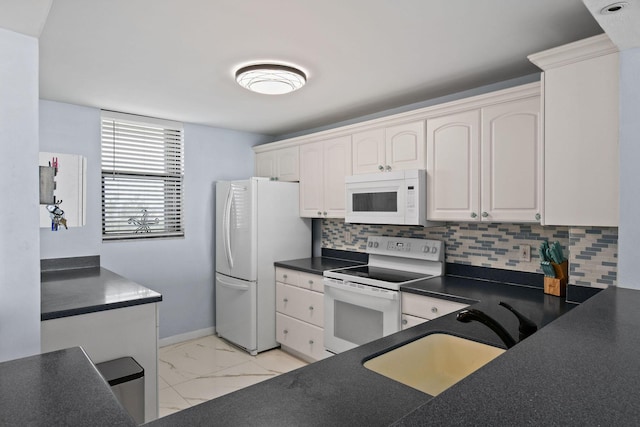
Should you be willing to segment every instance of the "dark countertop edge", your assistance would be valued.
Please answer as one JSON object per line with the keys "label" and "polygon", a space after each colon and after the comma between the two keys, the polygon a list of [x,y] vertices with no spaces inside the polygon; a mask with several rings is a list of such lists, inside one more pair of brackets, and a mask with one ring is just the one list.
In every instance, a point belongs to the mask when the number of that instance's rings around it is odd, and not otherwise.
{"label": "dark countertop edge", "polygon": [[162,295],[159,296],[119,302],[89,306],[65,310],[53,311],[54,312],[41,313],[41,321],[51,320],[61,318],[110,310],[136,306],[145,304],[161,302],[162,300]]}

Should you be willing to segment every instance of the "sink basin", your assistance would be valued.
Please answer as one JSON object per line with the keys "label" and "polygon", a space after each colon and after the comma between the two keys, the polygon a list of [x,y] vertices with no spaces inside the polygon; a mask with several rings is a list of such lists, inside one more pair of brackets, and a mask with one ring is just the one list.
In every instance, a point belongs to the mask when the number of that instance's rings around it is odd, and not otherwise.
{"label": "sink basin", "polygon": [[389,378],[433,396],[437,395],[506,351],[503,349],[447,334],[434,333],[399,347],[365,362],[364,366],[369,369]]}

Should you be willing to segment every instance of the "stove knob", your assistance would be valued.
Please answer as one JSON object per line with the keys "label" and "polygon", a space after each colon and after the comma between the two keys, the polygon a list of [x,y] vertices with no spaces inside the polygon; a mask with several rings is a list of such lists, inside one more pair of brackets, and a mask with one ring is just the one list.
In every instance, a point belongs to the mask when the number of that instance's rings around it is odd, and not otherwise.
{"label": "stove knob", "polygon": [[374,246],[373,245],[373,242],[368,242],[367,246],[370,247]]}
{"label": "stove knob", "polygon": [[379,246],[378,242],[374,242],[374,248],[377,248]]}
{"label": "stove knob", "polygon": [[424,254],[425,253],[429,253],[430,251],[430,247],[425,245],[423,249]]}
{"label": "stove knob", "polygon": [[431,251],[431,252],[435,254],[438,251],[436,246],[434,246]]}

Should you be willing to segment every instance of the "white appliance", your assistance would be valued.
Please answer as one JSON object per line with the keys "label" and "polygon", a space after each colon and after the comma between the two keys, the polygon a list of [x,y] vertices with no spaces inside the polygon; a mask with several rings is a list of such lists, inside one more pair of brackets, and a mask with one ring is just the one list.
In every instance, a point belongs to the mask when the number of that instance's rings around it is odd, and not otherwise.
{"label": "white appliance", "polygon": [[444,274],[444,249],[442,241],[422,239],[386,237],[368,237],[366,252],[370,255],[367,266],[359,266],[327,271],[324,272],[325,317],[324,342],[326,351],[336,354],[401,330],[401,305],[399,291],[401,285]]}
{"label": "white appliance", "polygon": [[345,222],[352,223],[414,225],[428,226],[433,224],[426,221],[426,203],[427,195],[425,170],[407,170],[348,176],[345,180],[346,202],[346,215]]}
{"label": "white appliance", "polygon": [[275,330],[275,276],[274,261],[309,257],[311,253],[311,221],[299,217],[299,183],[272,181],[267,178],[251,178],[246,180],[216,182],[216,263],[215,286],[216,331],[217,335],[243,348],[253,355],[277,346]]}

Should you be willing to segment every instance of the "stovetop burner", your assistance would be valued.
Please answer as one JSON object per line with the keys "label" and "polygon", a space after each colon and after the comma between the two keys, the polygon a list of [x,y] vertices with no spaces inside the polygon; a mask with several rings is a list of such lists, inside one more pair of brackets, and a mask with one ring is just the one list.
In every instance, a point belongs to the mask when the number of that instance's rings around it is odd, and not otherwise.
{"label": "stovetop burner", "polygon": [[429,278],[430,276],[423,273],[417,273],[399,270],[378,267],[365,265],[366,266],[351,267],[338,270],[340,273],[361,278],[365,278],[392,283],[402,283],[415,280]]}

